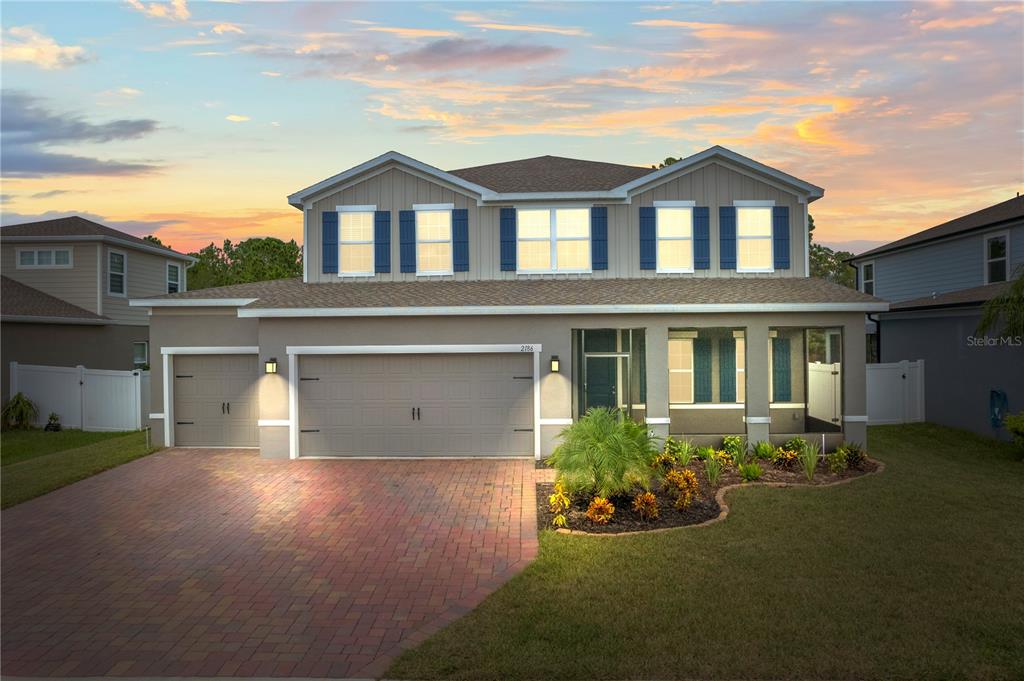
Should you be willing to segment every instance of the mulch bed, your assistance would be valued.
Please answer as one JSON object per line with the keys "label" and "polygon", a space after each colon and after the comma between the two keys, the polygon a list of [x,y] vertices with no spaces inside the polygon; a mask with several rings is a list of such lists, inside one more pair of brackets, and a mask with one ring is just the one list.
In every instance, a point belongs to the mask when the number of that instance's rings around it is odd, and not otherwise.
{"label": "mulch bed", "polygon": [[[613,497],[610,501],[615,507],[614,517],[607,525],[598,525],[588,520],[585,515],[591,498],[580,495],[575,496],[566,515],[568,523],[567,529],[596,534],[613,534],[653,530],[699,524],[717,517],[721,510],[714,496],[721,487],[742,483],[742,479],[735,467],[729,466],[723,470],[716,487],[709,486],[702,461],[695,460],[685,467],[694,472],[699,482],[699,491],[688,508],[681,510],[674,508],[675,496],[662,489],[659,482],[653,482],[651,491],[656,495],[659,507],[659,517],[653,521],[641,520],[638,514],[632,510],[632,496]],[[820,463],[812,481],[808,482],[797,461],[788,468],[777,467],[768,462],[760,462],[763,472],[758,482],[763,482],[818,486],[862,476],[874,471],[878,464],[868,459],[857,469],[848,469],[839,474],[830,474],[825,463]],[[554,515],[550,510],[548,500],[554,489],[554,483],[536,483],[538,529],[551,529]]]}

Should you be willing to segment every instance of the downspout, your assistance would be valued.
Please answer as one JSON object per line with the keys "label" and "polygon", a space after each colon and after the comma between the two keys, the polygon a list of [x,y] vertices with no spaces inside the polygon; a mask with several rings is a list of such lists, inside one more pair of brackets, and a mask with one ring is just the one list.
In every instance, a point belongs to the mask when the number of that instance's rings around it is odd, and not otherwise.
{"label": "downspout", "polygon": [[877,313],[870,314],[866,314],[867,320],[874,322],[876,325],[876,337],[875,341],[877,362],[881,363],[881,323]]}

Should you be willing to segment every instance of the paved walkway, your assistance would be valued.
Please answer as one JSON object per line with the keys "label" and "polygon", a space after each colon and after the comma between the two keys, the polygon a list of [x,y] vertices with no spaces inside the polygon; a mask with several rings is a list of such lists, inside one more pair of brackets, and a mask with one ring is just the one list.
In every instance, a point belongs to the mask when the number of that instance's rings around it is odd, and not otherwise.
{"label": "paved walkway", "polygon": [[533,461],[272,461],[248,451],[169,449],[2,512],[2,673],[7,676],[233,676],[358,677],[382,675],[393,657],[468,611],[537,555]]}

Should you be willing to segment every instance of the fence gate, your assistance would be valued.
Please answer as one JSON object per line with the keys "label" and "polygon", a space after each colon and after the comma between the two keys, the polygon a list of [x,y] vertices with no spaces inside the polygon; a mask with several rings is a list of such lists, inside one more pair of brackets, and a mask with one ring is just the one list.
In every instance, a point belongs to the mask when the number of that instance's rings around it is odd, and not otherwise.
{"label": "fence gate", "polygon": [[867,411],[869,425],[877,425],[921,422],[925,420],[924,359],[913,361],[903,361],[892,363],[866,365]]}
{"label": "fence gate", "polygon": [[20,364],[11,361],[11,396],[22,391],[38,408],[37,425],[45,424],[50,413],[58,413],[62,426],[69,428],[78,428],[88,431],[120,431],[137,430],[142,427],[143,412],[147,410],[149,372],[87,369],[83,367],[62,367]]}
{"label": "fence gate", "polygon": [[842,380],[840,363],[821,363],[815,362],[808,364],[807,410],[810,417],[839,426],[841,422],[841,410],[842,406],[841,393]]}

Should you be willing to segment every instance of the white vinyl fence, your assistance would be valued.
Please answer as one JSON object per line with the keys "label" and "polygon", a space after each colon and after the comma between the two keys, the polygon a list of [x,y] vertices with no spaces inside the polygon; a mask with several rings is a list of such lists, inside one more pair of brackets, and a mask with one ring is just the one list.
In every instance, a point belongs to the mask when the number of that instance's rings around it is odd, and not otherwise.
{"label": "white vinyl fence", "polygon": [[868,423],[872,425],[895,424],[925,421],[924,360],[920,360],[867,365],[867,401]]}
{"label": "white vinyl fence", "polygon": [[149,409],[149,384],[150,376],[148,371],[120,371],[88,369],[84,367],[61,367],[21,364],[11,361],[11,396],[22,391],[38,408],[37,425],[45,425],[51,412],[59,415],[62,426],[90,431],[124,431],[140,429]]}
{"label": "white vinyl fence", "polygon": [[825,422],[839,425],[841,421],[841,363],[827,363],[808,363],[808,416]]}

